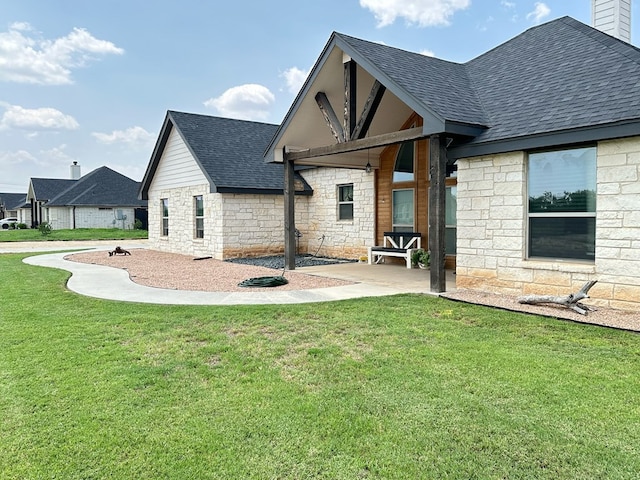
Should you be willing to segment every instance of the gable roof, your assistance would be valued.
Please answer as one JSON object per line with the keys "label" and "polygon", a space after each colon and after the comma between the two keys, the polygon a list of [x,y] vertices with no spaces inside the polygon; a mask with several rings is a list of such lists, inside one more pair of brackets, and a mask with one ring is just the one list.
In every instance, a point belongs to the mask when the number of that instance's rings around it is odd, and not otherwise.
{"label": "gable roof", "polygon": [[[437,59],[334,32],[265,153],[268,162],[276,159],[275,150],[295,140],[317,142],[300,148],[319,146],[319,137],[310,141],[309,125],[305,125],[306,130],[296,130],[293,119],[304,104],[308,115],[313,105],[305,97],[313,98],[317,90],[332,88],[321,71],[333,69],[347,57],[383,85],[396,97],[424,119],[423,134],[444,133],[455,140],[448,152],[450,159],[492,153],[636,135],[640,135],[640,49],[568,17],[563,17],[527,30],[514,38],[468,62],[461,64]],[[333,83],[341,87],[343,80],[334,69]],[[295,133],[284,136],[288,129]],[[325,135],[324,145],[330,143]]]}
{"label": "gable roof", "polygon": [[65,190],[75,183],[78,180],[67,179],[45,178],[31,178],[30,181],[29,195],[33,197],[36,201],[43,202],[47,202],[56,196],[61,192]]}
{"label": "gable roof", "polygon": [[139,200],[137,194],[140,183],[133,180],[103,165],[77,180],[71,180],[67,187],[59,192],[47,202],[47,206],[70,206],[139,207],[146,206],[146,201]]}
{"label": "gable roof", "polygon": [[0,193],[0,204],[3,204],[6,210],[16,210],[24,205],[26,201],[26,193]]}
{"label": "gable roof", "polygon": [[[283,193],[283,165],[265,164],[262,153],[277,129],[278,125],[173,111],[169,110],[166,115],[164,123],[142,182],[139,194],[142,198],[148,199],[148,191],[153,177],[158,167],[164,149],[172,129],[176,129],[209,182],[211,192],[226,193],[250,193],[279,194]],[[296,179],[302,182],[304,190],[296,193],[310,194],[313,190],[298,174]]]}

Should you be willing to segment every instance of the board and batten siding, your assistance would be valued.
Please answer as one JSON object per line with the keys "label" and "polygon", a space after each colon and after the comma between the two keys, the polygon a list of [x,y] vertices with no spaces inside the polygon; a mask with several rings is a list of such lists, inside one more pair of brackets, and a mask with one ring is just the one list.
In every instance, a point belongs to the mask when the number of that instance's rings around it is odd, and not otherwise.
{"label": "board and batten siding", "polygon": [[182,138],[175,128],[172,129],[157,168],[150,185],[150,190],[171,189],[208,183],[207,179]]}

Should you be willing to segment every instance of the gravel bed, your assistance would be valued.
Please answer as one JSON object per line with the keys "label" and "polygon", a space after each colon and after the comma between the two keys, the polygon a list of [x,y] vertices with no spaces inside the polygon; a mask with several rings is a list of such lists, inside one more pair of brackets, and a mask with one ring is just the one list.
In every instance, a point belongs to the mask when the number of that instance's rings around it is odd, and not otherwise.
{"label": "gravel bed", "polygon": [[[285,260],[284,256],[263,256],[265,257],[244,258],[228,259],[226,262],[238,264],[259,266],[279,270],[285,269]],[[318,257],[311,255],[296,255],[295,260],[296,267],[303,267],[318,266],[343,263],[355,263],[355,260],[327,257]]]}
{"label": "gravel bed", "polygon": [[[145,249],[130,249],[131,255],[119,255],[109,256],[107,251],[93,251],[66,255],[65,259],[78,262],[102,265],[127,270],[132,281],[147,286],[180,290],[223,292],[250,292],[253,288],[240,287],[238,283],[251,278],[282,275],[282,271],[255,264],[234,263],[211,259]],[[304,290],[349,285],[355,282],[311,275],[293,271],[286,271],[284,277],[288,280],[287,284],[274,287],[265,287],[274,290]]]}

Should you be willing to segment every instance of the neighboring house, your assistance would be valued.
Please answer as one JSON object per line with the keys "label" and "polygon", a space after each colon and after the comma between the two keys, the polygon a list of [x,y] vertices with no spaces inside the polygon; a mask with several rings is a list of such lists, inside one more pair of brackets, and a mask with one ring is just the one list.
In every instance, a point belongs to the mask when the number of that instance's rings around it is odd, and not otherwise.
{"label": "neighboring house", "polygon": [[[587,280],[599,280],[589,293],[601,305],[640,310],[640,50],[566,16],[531,29],[465,64],[449,62],[336,33],[332,35],[267,150],[265,160],[285,164],[285,180],[300,166],[363,168],[368,162],[375,168],[371,244],[381,242],[384,230],[418,230],[431,251],[431,291],[440,292],[445,288],[444,264],[456,265],[456,286],[517,295],[529,293],[565,294],[579,289]],[[286,210],[293,212],[284,240],[288,263],[294,250],[293,226],[308,221],[291,195],[285,195]]]}
{"label": "neighboring house", "polygon": [[[283,165],[267,164],[263,161],[263,154],[268,143],[277,129],[276,125],[178,112],[168,111],[140,188],[140,197],[149,201],[149,242],[154,249],[200,256],[210,256],[220,259],[281,253],[283,249]],[[300,203],[304,205],[312,190],[301,176],[297,174],[295,188]]]}
{"label": "neighboring house", "polygon": [[26,193],[0,193],[0,219],[12,217],[18,218],[19,222],[22,222],[19,213],[21,207],[25,204],[26,198]]}
{"label": "neighboring house", "polygon": [[103,166],[77,179],[31,178],[26,199],[31,203],[32,226],[36,227],[43,221],[49,222],[53,229],[98,228],[112,228],[133,229],[136,219],[141,219],[144,229],[146,220],[146,202],[138,199],[136,195],[141,184],[107,167]]}

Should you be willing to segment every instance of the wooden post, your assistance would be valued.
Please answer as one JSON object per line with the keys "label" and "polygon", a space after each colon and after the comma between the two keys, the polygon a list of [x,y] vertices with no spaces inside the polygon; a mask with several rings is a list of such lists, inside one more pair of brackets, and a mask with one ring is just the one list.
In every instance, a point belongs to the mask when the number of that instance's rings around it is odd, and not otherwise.
{"label": "wooden post", "polygon": [[447,159],[446,154],[445,139],[437,134],[429,136],[429,170],[430,184],[428,196],[428,215],[429,219],[428,242],[431,257],[430,270],[430,291],[436,293],[446,292],[445,257],[445,208],[446,188],[445,184]]}
{"label": "wooden post", "polygon": [[296,245],[295,226],[295,210],[294,161],[288,160],[286,152],[284,154],[284,203],[285,249],[285,268],[288,270],[295,270]]}

